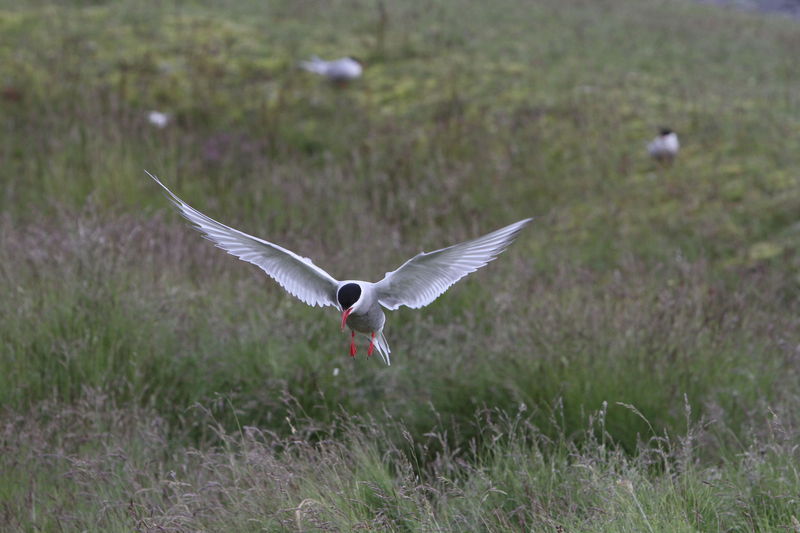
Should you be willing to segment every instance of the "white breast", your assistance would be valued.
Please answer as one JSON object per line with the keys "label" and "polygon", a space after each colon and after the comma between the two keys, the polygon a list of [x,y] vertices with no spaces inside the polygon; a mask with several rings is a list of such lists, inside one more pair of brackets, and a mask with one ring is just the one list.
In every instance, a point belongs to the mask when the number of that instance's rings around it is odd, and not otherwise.
{"label": "white breast", "polygon": [[656,137],[653,141],[648,144],[648,151],[652,157],[674,156],[678,153],[680,146],[677,135],[673,132],[666,135]]}

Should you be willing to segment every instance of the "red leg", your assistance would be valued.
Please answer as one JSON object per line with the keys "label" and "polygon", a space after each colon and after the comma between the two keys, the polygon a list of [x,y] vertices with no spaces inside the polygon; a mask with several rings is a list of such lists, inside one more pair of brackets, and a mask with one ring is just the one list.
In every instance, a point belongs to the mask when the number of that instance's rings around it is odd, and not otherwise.
{"label": "red leg", "polygon": [[367,357],[371,356],[374,350],[375,333],[373,331],[371,335],[371,340],[368,348]]}
{"label": "red leg", "polygon": [[355,342],[355,331],[351,331],[350,355],[350,357],[355,357],[357,350]]}

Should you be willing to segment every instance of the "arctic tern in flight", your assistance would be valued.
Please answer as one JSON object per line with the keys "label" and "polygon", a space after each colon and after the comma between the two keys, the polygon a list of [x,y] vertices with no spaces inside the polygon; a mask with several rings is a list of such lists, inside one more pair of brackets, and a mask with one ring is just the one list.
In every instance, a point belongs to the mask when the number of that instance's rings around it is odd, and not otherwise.
{"label": "arctic tern in flight", "polygon": [[418,254],[376,283],[358,280],[338,281],[308,259],[282,247],[229,227],[201,213],[176,196],[156,176],[146,173],[164,189],[170,200],[183,216],[218,247],[239,258],[259,267],[292,295],[311,306],[335,306],[341,311],[341,328],[349,327],[351,331],[350,356],[356,356],[355,333],[359,332],[371,338],[367,354],[371,355],[376,347],[386,365],[390,364],[390,349],[383,332],[385,317],[382,307],[393,311],[404,305],[410,308],[421,308],[431,303],[461,278],[492,261],[511,244],[518,234],[532,219],[525,219],[475,239],[431,252]]}

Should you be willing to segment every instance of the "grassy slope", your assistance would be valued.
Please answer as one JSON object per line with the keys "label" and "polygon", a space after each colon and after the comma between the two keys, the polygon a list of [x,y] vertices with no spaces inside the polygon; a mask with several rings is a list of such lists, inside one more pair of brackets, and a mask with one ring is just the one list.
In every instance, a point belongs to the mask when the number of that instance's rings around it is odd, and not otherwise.
{"label": "grassy slope", "polygon": [[[389,6],[384,25],[373,2],[236,2],[158,7],[132,1],[93,6],[8,5],[0,11],[0,81],[24,94],[22,100],[2,99],[0,256],[0,291],[9,296],[0,306],[0,401],[4,407],[0,488],[3,528],[232,530],[379,527],[403,530],[526,530],[669,531],[768,530],[792,526],[797,515],[798,359],[800,108],[797,24],[687,4],[655,1],[413,2]],[[335,276],[375,278],[408,256],[534,214],[539,220],[503,258],[422,312],[393,312],[387,330],[397,364],[388,369],[361,357],[351,362],[330,312],[304,308],[250,268],[211,248],[176,219],[141,168],[153,170],[187,200],[217,218],[310,255]],[[294,69],[299,58],[347,52],[367,60],[366,78],[344,92]],[[677,166],[658,170],[643,154],[644,141],[664,122],[680,132],[685,147]],[[149,128],[143,113],[155,108],[172,112],[176,121],[163,131]]]}

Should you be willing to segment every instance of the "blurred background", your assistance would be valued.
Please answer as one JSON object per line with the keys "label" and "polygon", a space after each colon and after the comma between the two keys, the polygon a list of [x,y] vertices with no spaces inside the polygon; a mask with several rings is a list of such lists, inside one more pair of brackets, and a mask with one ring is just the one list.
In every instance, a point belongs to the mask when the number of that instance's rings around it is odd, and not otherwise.
{"label": "blurred background", "polygon": [[[1,2],[0,7],[0,295],[0,529],[11,531],[254,531],[379,529],[405,531],[798,531],[800,407],[800,24],[794,19],[677,0],[457,1],[297,0]],[[375,358],[349,358],[335,312],[305,307],[256,269],[217,250],[174,213],[145,168],[197,209],[231,226],[295,250],[337,277],[376,280],[419,251],[441,248],[532,215],[536,220],[499,260],[461,282],[428,308],[390,313],[386,329],[395,364],[387,368]],[[297,67],[314,54],[328,60],[352,55],[364,62],[364,76],[342,87]],[[671,166],[652,161],[645,148],[663,126],[678,132],[682,149]]]}

